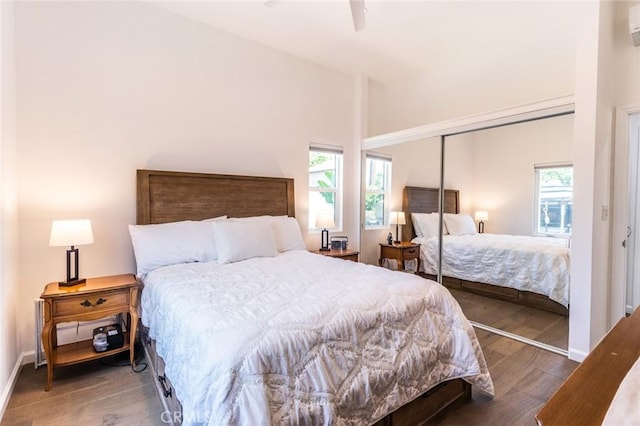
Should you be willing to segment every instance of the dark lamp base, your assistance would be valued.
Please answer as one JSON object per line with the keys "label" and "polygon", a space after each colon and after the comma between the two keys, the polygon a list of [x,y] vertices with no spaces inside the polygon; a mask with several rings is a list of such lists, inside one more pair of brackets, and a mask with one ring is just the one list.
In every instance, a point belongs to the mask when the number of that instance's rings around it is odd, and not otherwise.
{"label": "dark lamp base", "polygon": [[59,282],[59,287],[70,287],[86,283],[86,279],[84,278],[80,279],[78,279],[69,281]]}
{"label": "dark lamp base", "polygon": [[319,251],[329,251],[332,249],[328,248],[320,248]]}
{"label": "dark lamp base", "polygon": [[392,242],[395,244],[399,244],[402,242],[398,240],[396,240]]}

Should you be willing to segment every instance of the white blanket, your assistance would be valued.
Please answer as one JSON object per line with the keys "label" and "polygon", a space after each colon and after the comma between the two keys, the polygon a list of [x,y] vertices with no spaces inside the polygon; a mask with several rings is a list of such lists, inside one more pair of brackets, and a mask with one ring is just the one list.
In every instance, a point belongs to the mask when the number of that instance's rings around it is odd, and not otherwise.
{"label": "white blanket", "polygon": [[276,424],[360,425],[372,423],[444,380],[461,377],[492,395],[493,385],[474,331],[449,292],[438,284],[410,274],[300,251],[291,251],[272,258],[255,258],[232,264],[201,263],[167,266],[151,272],[145,277],[142,298],[142,320],[157,343],[157,352],[165,361],[167,373],[183,406],[183,424],[263,425]]}
{"label": "white blanket", "polygon": [[[567,240],[556,238],[506,235],[498,234],[476,234],[459,236],[447,235],[443,236],[443,251],[442,274],[449,277],[513,288],[545,295],[566,307],[569,302],[570,250],[567,246]],[[428,274],[437,275],[438,237],[416,238],[412,241],[421,244],[421,270]]]}

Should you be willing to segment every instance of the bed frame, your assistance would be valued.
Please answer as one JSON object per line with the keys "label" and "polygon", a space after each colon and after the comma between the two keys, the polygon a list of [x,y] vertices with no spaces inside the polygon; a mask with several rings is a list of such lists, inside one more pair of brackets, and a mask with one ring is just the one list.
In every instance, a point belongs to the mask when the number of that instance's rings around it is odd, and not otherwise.
{"label": "bed frame", "polygon": [[[569,310],[562,305],[541,294],[500,286],[489,283],[482,283],[450,277],[442,277],[443,284],[450,288],[464,291],[511,302],[518,304],[568,316]],[[407,224],[403,228],[403,241],[410,241],[416,237],[411,219],[411,213],[430,213],[439,211],[439,188],[430,188],[406,186],[403,193],[403,207]],[[444,213],[459,213],[459,190],[444,190]],[[420,272],[421,275],[434,280],[435,276]]]}
{"label": "bed frame", "polygon": [[[294,179],[164,171],[137,170],[137,225],[153,224],[184,220],[198,220],[225,215],[232,217],[245,217],[261,215],[282,215],[295,216],[294,192]],[[420,425],[425,423],[471,399],[471,385],[462,379],[456,379],[441,383],[413,401],[407,404],[375,423],[375,426]],[[155,342],[149,338],[148,331],[145,327],[141,327],[142,340],[153,377],[165,411],[170,413],[174,424],[181,424],[181,406],[164,371],[164,361],[155,352]]]}

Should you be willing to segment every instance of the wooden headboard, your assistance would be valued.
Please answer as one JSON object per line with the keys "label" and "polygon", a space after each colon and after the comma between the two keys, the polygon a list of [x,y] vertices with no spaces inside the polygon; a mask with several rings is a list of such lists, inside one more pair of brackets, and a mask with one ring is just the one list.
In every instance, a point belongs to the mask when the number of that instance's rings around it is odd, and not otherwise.
{"label": "wooden headboard", "polygon": [[[406,223],[403,227],[402,232],[402,241],[411,241],[416,235],[412,224],[411,213],[431,213],[439,211],[439,188],[430,188],[406,186],[403,193],[403,210],[405,213]],[[444,213],[459,213],[459,190],[450,190],[444,189]]]}
{"label": "wooden headboard", "polygon": [[226,215],[230,217],[245,217],[263,215],[282,215],[295,216],[294,192],[294,180],[289,178],[280,178],[181,172],[144,170],[137,170],[137,224],[153,224],[187,220],[199,220]]}

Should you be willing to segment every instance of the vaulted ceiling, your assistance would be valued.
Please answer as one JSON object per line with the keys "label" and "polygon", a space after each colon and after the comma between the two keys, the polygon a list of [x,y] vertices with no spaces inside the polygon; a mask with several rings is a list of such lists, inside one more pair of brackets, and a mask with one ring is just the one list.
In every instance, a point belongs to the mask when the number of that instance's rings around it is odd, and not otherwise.
{"label": "vaulted ceiling", "polygon": [[306,59],[333,69],[352,74],[362,73],[379,82],[387,82],[459,68],[470,62],[487,64],[490,68],[508,65],[524,72],[549,72],[549,63],[567,64],[568,57],[572,62],[575,55],[576,9],[580,3],[576,1],[481,1],[402,1],[396,0],[366,1],[366,28],[358,32],[354,31],[349,0],[292,1],[288,0],[245,1],[150,1],[159,7],[233,34]]}

